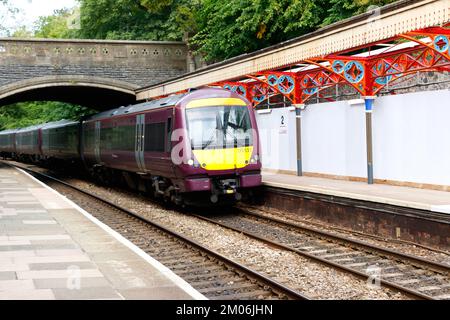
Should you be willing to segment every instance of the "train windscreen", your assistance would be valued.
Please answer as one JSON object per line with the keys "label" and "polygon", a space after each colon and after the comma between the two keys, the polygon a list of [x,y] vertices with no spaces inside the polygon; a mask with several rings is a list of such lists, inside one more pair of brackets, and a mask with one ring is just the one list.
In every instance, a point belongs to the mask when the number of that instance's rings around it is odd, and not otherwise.
{"label": "train windscreen", "polygon": [[187,122],[187,127],[192,148],[196,150],[201,149],[208,149],[231,148],[250,146],[253,142],[252,128],[248,109],[244,106],[216,106],[212,107],[206,107],[194,108],[186,110]]}

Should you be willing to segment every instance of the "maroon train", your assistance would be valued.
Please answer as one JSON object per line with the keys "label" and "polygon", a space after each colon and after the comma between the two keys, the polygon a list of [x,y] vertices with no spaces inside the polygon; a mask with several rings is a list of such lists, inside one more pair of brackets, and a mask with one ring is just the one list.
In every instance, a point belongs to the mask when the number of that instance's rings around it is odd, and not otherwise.
{"label": "maroon train", "polygon": [[259,139],[255,115],[251,105],[239,95],[223,89],[202,89],[189,93],[111,110],[94,115],[79,122],[67,121],[60,121],[17,130],[0,131],[0,152],[2,156],[21,160],[46,162],[55,161],[65,161],[66,166],[71,163],[81,162],[93,176],[105,182],[113,183],[122,182],[133,188],[148,192],[179,204],[226,203],[237,201],[261,184],[261,165],[259,155]]}

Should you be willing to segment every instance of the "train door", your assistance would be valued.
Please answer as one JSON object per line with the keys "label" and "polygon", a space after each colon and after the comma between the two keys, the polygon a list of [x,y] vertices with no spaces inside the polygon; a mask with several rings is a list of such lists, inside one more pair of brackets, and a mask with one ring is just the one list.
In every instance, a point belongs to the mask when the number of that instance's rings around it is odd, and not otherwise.
{"label": "train door", "polygon": [[170,110],[167,120],[166,125],[166,137],[165,154],[166,160],[169,165],[168,164],[169,170],[169,172],[168,172],[171,177],[175,177],[175,166],[173,161],[172,160],[172,139],[171,141],[174,123],[173,122],[173,110]]}
{"label": "train door", "polygon": [[142,114],[136,116],[136,133],[135,150],[135,154],[136,162],[140,172],[146,172],[145,162],[144,155],[145,130],[145,116],[146,115]]}
{"label": "train door", "polygon": [[94,152],[96,161],[99,165],[101,163],[100,150],[100,143],[101,135],[100,137],[101,131],[101,123],[100,121],[96,121],[95,124],[95,133]]}
{"label": "train door", "polygon": [[173,177],[173,164],[171,160],[171,147],[167,140],[172,130],[172,109],[164,109],[162,110],[156,110],[146,114],[145,125],[144,154],[147,171],[148,170],[154,175],[165,177]]}

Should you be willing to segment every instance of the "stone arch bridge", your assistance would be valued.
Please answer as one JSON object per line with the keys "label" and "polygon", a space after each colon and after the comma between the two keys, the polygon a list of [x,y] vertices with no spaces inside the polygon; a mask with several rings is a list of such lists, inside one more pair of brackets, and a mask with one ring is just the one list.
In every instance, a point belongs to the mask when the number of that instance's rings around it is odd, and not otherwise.
{"label": "stone arch bridge", "polygon": [[23,101],[47,100],[68,102],[92,107],[100,110],[135,102],[136,98],[135,90],[141,87],[158,83],[185,73],[188,68],[188,58],[187,45],[183,42],[116,41],[82,40],[30,39],[0,38],[0,106]]}

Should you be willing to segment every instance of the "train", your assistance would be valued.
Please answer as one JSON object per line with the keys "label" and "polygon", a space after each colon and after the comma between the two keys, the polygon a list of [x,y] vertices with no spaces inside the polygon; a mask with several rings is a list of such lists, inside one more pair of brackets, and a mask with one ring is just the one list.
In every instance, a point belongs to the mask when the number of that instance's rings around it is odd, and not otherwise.
{"label": "train", "polygon": [[225,204],[236,203],[244,197],[251,197],[253,190],[261,185],[261,166],[259,136],[255,114],[251,104],[242,96],[224,89],[205,88],[129,106],[124,106],[96,114],[77,121],[64,120],[25,128],[0,132],[0,156],[21,161],[57,165],[62,165],[69,169],[79,166],[96,179],[107,184],[123,183],[132,188],[180,205]]}

